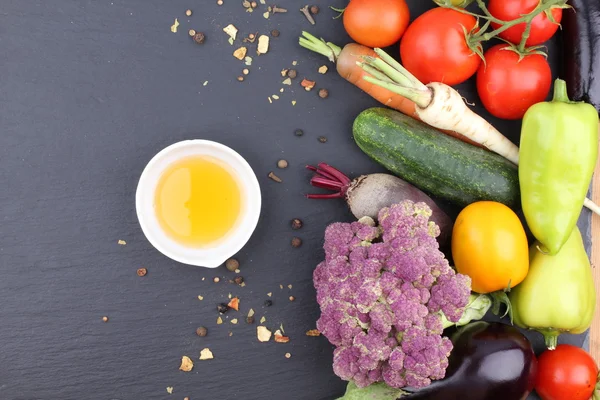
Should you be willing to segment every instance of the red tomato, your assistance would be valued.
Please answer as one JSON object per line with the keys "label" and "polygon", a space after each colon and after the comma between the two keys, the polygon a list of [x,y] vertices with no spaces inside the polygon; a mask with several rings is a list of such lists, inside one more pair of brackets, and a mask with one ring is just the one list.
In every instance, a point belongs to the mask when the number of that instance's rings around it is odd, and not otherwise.
{"label": "red tomato", "polygon": [[398,42],[404,33],[409,23],[410,17],[409,8],[404,0],[352,0],[343,13],[343,23],[346,31],[351,38],[358,43],[370,47],[386,47]]}
{"label": "red tomato", "polygon": [[587,400],[591,397],[595,387],[598,373],[598,369],[594,360],[587,352],[578,347],[566,344],[562,344],[557,346],[555,350],[547,350],[542,353],[538,359],[538,371],[535,388],[536,391],[543,400]]}
{"label": "red tomato", "polygon": [[479,67],[476,80],[478,94],[485,108],[493,115],[499,118],[511,120],[522,118],[527,110],[533,105],[546,99],[550,91],[552,83],[552,76],[551,69],[545,57],[537,54],[528,55],[519,61],[519,55],[513,51],[508,49],[509,45],[499,44],[491,47],[484,55],[487,62]]}
{"label": "red tomato", "polygon": [[432,82],[442,82],[450,86],[462,83],[474,75],[482,61],[480,57],[470,49],[467,44],[463,28],[470,32],[476,24],[476,19],[472,16],[448,8],[436,7],[422,14],[411,23],[405,33],[400,46],[401,59],[405,68],[425,84]]}
{"label": "red tomato", "polygon": [[[539,0],[490,0],[488,6],[489,12],[495,17],[503,21],[509,21],[520,18],[522,15],[532,12],[539,3]],[[553,23],[548,17],[545,12],[538,15],[533,19],[531,28],[530,35],[526,42],[527,46],[539,45],[550,39],[556,32],[561,21],[563,12],[561,8],[551,8],[551,14],[557,23]],[[510,28],[499,34],[500,37],[512,43],[519,44],[526,26],[524,22]],[[492,23],[493,30],[497,28],[501,25]]]}

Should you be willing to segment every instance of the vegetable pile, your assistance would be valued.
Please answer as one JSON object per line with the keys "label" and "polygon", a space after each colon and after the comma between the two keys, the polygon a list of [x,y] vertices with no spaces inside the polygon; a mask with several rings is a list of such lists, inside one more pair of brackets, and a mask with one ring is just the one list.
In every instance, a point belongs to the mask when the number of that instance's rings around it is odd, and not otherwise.
{"label": "vegetable pile", "polygon": [[353,380],[359,388],[380,381],[394,388],[428,386],[432,380],[443,378],[452,346],[450,340],[442,336],[445,320],[455,323],[460,320],[470,298],[470,277],[455,273],[441,251],[435,238],[439,233],[439,228],[428,220],[432,213],[427,205],[407,200],[379,211],[378,226],[368,217],[352,223],[334,223],[325,230],[325,260],[314,270],[314,283],[321,312],[317,327],[335,347],[333,366],[334,372],[344,380]]}
{"label": "vegetable pile", "polygon": [[[351,179],[326,163],[306,167],[315,173],[310,183],[334,193],[307,195],[312,199],[344,198],[357,221],[331,224],[325,229],[325,258],[313,272],[321,314],[317,327],[334,346],[333,371],[349,383],[343,399],[461,399],[466,400],[525,399],[533,389],[544,400],[566,400],[600,398],[597,365],[587,352],[560,344],[561,335],[585,333],[590,327],[597,305],[590,262],[576,223],[584,207],[600,215],[600,207],[586,197],[598,157],[600,97],[595,87],[600,80],[600,69],[592,67],[600,60],[600,30],[596,22],[599,2],[556,0],[435,0],[437,5],[405,25],[385,26],[381,3],[352,0],[343,13],[344,27],[354,42],[341,47],[303,31],[300,46],[328,57],[341,76],[380,102],[382,106],[365,109],[355,117],[351,131],[358,148],[391,174],[372,174]],[[471,78],[486,112],[499,119],[522,120],[520,143],[515,145],[465,101],[455,86]],[[554,37],[562,20],[565,24],[563,72],[554,82],[543,44]],[[525,330],[539,332],[545,343],[539,365],[530,342],[523,334]],[[402,21],[410,16],[402,0],[389,2],[390,18]],[[455,221],[438,208],[439,200],[460,208]],[[488,309],[505,320],[501,323],[471,322],[483,318]],[[397,43],[399,60],[379,48]],[[500,39],[497,43],[483,49],[483,43]],[[449,258],[440,251],[448,244]]]}

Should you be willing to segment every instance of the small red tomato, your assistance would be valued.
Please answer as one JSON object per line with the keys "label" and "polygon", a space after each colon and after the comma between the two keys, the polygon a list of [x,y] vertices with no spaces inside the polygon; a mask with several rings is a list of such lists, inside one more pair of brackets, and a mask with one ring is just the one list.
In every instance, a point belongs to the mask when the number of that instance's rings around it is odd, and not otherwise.
{"label": "small red tomato", "polygon": [[475,74],[482,61],[480,57],[470,49],[467,43],[464,30],[470,31],[476,26],[476,19],[472,16],[448,8],[436,7],[420,15],[410,24],[401,41],[400,50],[403,66],[425,84],[432,82],[441,82],[451,86],[464,82]]}
{"label": "small red tomato", "polygon": [[510,46],[505,44],[499,44],[490,48],[484,55],[486,63],[481,65],[477,73],[476,82],[477,90],[483,105],[490,113],[496,117],[509,120],[521,119],[531,106],[546,99],[550,91],[552,83],[552,74],[551,69],[545,57],[538,54],[530,54],[521,59],[515,51],[509,50]]}
{"label": "small red tomato", "polygon": [[585,351],[578,347],[566,344],[562,344],[557,346],[555,350],[547,350],[542,353],[538,359],[538,372],[536,380],[535,390],[543,400],[587,400],[591,397],[595,387],[598,373],[598,368],[592,357]]}
{"label": "small red tomato", "polygon": [[344,27],[349,36],[357,43],[370,47],[386,47],[398,42],[404,33],[409,23],[410,17],[410,12],[405,0],[352,0],[343,13],[343,21]]}
{"label": "small red tomato", "polygon": [[[546,13],[542,12],[533,19],[529,37],[526,42],[526,46],[530,46],[539,45],[549,40],[556,32],[561,21],[563,12],[562,8],[553,7],[550,12],[556,23],[551,21]],[[488,10],[494,17],[504,21],[511,21],[531,12],[539,5],[540,0],[490,0],[488,6]],[[526,23],[521,23],[510,28],[500,33],[500,37],[514,44],[519,44],[526,27]],[[492,28],[497,29],[500,25],[492,22]]]}

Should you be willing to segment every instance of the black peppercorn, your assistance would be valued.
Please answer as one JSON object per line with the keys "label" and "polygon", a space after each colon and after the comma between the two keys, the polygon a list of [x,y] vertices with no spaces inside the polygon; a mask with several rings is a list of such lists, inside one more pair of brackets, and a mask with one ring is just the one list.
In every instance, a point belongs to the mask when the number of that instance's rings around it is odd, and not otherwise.
{"label": "black peppercorn", "polygon": [[271,35],[274,37],[279,37],[280,33],[277,29],[275,29],[271,31]]}
{"label": "black peppercorn", "polygon": [[327,89],[320,89],[318,93],[319,97],[325,99],[323,98],[327,98],[329,94]]}
{"label": "black peppercorn", "polygon": [[238,269],[240,264],[239,263],[237,259],[231,258],[232,259],[228,259],[225,264],[226,267],[229,271],[233,272],[237,269]]}
{"label": "black peppercorn", "polygon": [[217,308],[218,312],[222,314],[226,313],[229,309],[228,305],[224,303],[221,303],[217,305]]}
{"label": "black peppercorn", "polygon": [[287,76],[292,79],[296,78],[297,76],[297,71],[293,69],[291,69],[287,72]]}
{"label": "black peppercorn", "polygon": [[234,278],[234,282],[239,285],[240,285],[244,282],[244,278],[241,276],[237,276]]}
{"label": "black peppercorn", "polygon": [[197,327],[196,333],[198,336],[203,337],[207,335],[207,329],[204,327],[199,327],[198,329]]}
{"label": "black peppercorn", "polygon": [[266,301],[265,299],[264,306],[268,307],[272,306],[273,302],[271,300],[267,299]]}
{"label": "black peppercorn", "polygon": [[300,238],[296,237],[294,237],[291,241],[291,243],[292,247],[297,248],[301,246],[302,244],[302,240]]}
{"label": "black peppercorn", "polygon": [[318,14],[320,10],[318,6],[316,5],[312,5],[310,8],[311,15],[312,14],[314,15]]}
{"label": "black peppercorn", "polygon": [[198,43],[199,44],[203,44],[205,40],[205,35],[201,32],[197,32],[193,37],[194,42]]}
{"label": "black peppercorn", "polygon": [[303,227],[303,223],[300,219],[296,218],[291,221],[291,226],[293,230],[297,230]]}

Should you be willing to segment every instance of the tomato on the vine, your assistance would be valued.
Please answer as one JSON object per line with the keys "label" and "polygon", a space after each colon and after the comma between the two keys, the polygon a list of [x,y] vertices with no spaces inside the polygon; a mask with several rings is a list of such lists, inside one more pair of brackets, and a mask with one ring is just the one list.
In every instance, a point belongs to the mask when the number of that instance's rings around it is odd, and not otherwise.
{"label": "tomato on the vine", "polygon": [[560,344],[553,350],[547,350],[542,353],[538,359],[538,372],[535,386],[535,390],[543,400],[589,400],[594,392],[598,373],[598,368],[593,358],[584,350],[578,347],[567,344]]}
{"label": "tomato on the vine", "polygon": [[[529,37],[526,42],[526,46],[540,45],[550,39],[557,31],[562,18],[563,10],[559,7],[552,7],[549,12],[555,20],[555,23],[549,18],[546,12],[542,12],[532,20],[531,28]],[[531,12],[539,5],[539,0],[490,0],[487,7],[491,15],[500,20],[505,21],[511,21],[519,18],[523,15]],[[498,36],[514,44],[519,44],[526,27],[525,22],[514,26],[500,33]],[[497,29],[500,25],[496,23],[491,23],[492,29]]]}
{"label": "tomato on the vine", "polygon": [[475,17],[448,8],[436,7],[424,13],[418,17],[410,24],[401,41],[400,52],[403,66],[425,84],[432,82],[441,82],[451,86],[461,83],[473,76],[482,62],[480,56],[473,51],[467,43],[465,31],[470,32],[477,24]]}
{"label": "tomato on the vine", "polygon": [[551,69],[545,57],[539,54],[529,54],[520,59],[519,54],[509,49],[511,45],[499,44],[490,48],[484,55],[486,62],[479,67],[476,79],[477,91],[484,107],[495,117],[511,120],[523,118],[526,111],[533,105],[546,99],[550,91],[552,83],[552,76]]}
{"label": "tomato on the vine", "polygon": [[345,9],[343,15],[343,24],[346,31],[351,38],[358,43],[370,47],[386,47],[398,42],[406,30],[410,19],[410,12],[405,0],[352,0]]}

